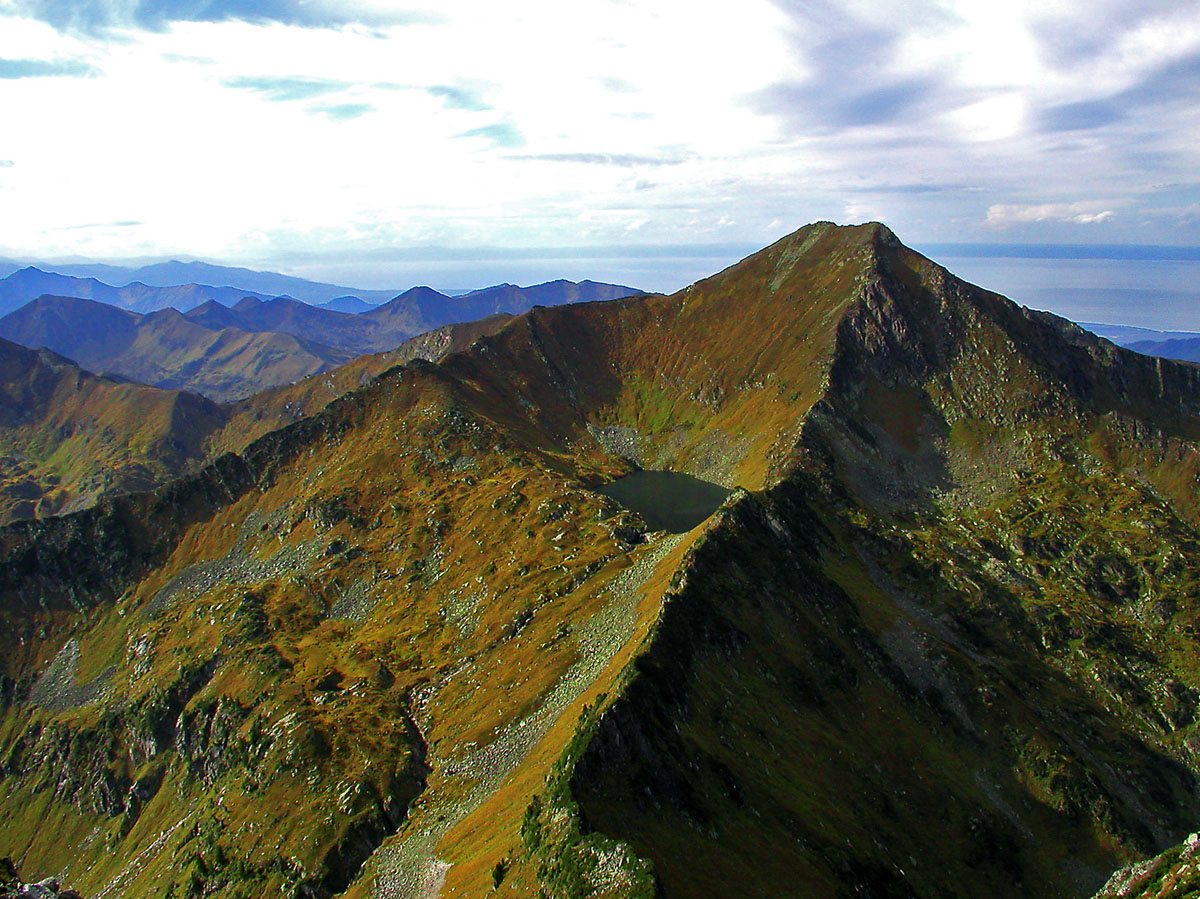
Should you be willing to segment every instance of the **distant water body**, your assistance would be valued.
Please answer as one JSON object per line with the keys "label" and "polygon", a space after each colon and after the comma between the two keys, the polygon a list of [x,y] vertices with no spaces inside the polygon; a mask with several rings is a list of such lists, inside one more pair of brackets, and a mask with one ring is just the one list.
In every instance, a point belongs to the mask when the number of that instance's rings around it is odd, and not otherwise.
{"label": "distant water body", "polygon": [[947,255],[930,252],[926,253],[962,279],[1004,295],[1028,307],[1052,312],[1074,321],[1130,325],[1159,330],[1200,331],[1200,260],[1094,259],[1053,259]]}

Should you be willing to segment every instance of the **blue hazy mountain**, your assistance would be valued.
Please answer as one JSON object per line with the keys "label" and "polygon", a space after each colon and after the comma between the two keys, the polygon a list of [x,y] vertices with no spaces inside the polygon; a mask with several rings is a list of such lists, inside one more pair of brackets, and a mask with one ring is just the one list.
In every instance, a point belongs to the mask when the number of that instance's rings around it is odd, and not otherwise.
{"label": "blue hazy mountain", "polygon": [[116,287],[95,278],[65,275],[28,266],[0,279],[0,316],[13,312],[38,297],[45,295],[66,296],[93,300],[134,312],[150,312],[166,308],[173,308],[185,311],[211,300],[231,306],[247,296],[266,299],[270,296],[240,287],[215,287],[193,283],[163,287],[149,285],[136,281]]}
{"label": "blue hazy mountain", "polygon": [[152,287],[174,287],[189,284],[200,284],[237,287],[246,293],[267,296],[289,296],[310,303],[321,304],[342,296],[354,296],[372,305],[386,301],[395,295],[396,290],[365,290],[313,281],[272,272],[217,265],[198,261],[188,262],[174,260],[138,267],[117,266],[102,264],[45,264],[38,267],[69,275],[94,278],[110,284],[125,284],[137,281]]}

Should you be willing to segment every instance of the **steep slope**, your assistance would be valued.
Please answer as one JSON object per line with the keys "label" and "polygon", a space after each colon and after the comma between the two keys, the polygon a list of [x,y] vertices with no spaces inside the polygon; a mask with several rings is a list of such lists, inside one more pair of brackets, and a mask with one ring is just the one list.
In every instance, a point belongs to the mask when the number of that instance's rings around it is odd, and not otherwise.
{"label": "steep slope", "polygon": [[875,238],[878,258],[841,325],[828,390],[803,424],[795,466],[766,491],[737,502],[698,551],[629,689],[600,722],[571,780],[583,820],[652,861],[667,895],[781,894],[812,895],[1087,895],[1102,883],[1114,860],[1153,852],[1180,838],[1197,816],[1194,741],[1197,660],[1186,631],[1196,570],[1174,553],[1194,544],[1199,378],[1190,370],[1125,353],[1049,316],[1034,315],[956,280],[880,231]]}
{"label": "steep slope", "polygon": [[[63,513],[90,506],[103,496],[149,488],[178,477],[227,452],[239,452],[259,437],[316,413],[337,398],[358,388],[382,372],[415,359],[435,360],[499,329],[509,317],[498,316],[478,322],[449,326],[412,339],[391,352],[360,357],[343,366],[220,407],[200,396],[95,377],[46,349],[35,353],[0,339],[3,414],[0,419],[0,522]],[[136,315],[90,303],[78,309],[85,316],[93,305],[119,320],[136,319]]]}
{"label": "steep slope", "polygon": [[93,370],[113,373],[164,389],[189,389],[219,401],[240,399],[259,390],[298,379],[348,361],[356,354],[283,333],[248,331],[216,322],[211,325],[197,322],[171,308],[142,315],[90,300],[70,297],[43,296],[0,320],[0,336],[31,348],[46,347]]}
{"label": "steep slope", "polygon": [[[676,295],[536,309],[442,361],[390,369],[327,407],[172,485],[51,522],[20,523],[0,532],[0,655],[4,667],[0,852],[21,856],[25,876],[55,875],[88,895],[415,896],[496,893],[527,896],[1088,896],[1121,864],[1180,842],[1200,815],[1195,711],[1200,683],[1194,644],[1200,379],[1193,368],[1138,356],[957,280],[877,227],[817,224]],[[653,533],[593,489],[638,465],[684,472],[735,489],[713,517],[685,534]]]}
{"label": "steep slope", "polygon": [[512,316],[496,315],[478,321],[445,326],[407,340],[395,349],[382,353],[364,355],[327,372],[307,377],[290,384],[262,391],[226,407],[229,419],[228,424],[212,434],[207,444],[208,454],[214,458],[223,452],[239,452],[259,437],[319,412],[334,400],[363,386],[369,381],[390,369],[418,359],[432,362],[465,349],[481,337],[497,332]]}
{"label": "steep slope", "polygon": [[1153,858],[1129,865],[1115,872],[1093,899],[1185,899],[1196,895],[1200,887],[1200,864],[1196,857],[1200,852],[1200,835],[1193,833],[1182,844],[1173,847]]}
{"label": "steep slope", "polygon": [[91,505],[105,495],[144,489],[180,475],[203,459],[203,444],[226,420],[221,408],[195,394],[161,390],[99,378],[46,350],[35,352],[0,339],[0,520],[65,513]]}

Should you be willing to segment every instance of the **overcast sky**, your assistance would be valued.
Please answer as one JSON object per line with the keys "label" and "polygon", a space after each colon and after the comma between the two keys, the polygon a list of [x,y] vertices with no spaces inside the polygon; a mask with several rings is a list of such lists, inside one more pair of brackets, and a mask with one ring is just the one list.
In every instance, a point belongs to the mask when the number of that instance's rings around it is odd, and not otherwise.
{"label": "overcast sky", "polygon": [[739,0],[738,4],[669,0],[461,0],[425,5],[314,0],[0,0],[0,256],[113,258],[191,256],[351,278],[396,255],[434,260],[487,246],[536,256],[538,248],[584,248],[596,258],[632,247],[714,245],[761,246],[811,220],[884,220],[907,242],[1200,244],[1200,3],[1104,0],[936,2]]}

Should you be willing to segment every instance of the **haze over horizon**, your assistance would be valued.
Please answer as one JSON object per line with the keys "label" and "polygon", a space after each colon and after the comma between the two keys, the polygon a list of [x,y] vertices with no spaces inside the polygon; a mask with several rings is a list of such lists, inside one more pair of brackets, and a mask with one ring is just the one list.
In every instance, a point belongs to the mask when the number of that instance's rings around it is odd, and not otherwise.
{"label": "haze over horizon", "polygon": [[[559,260],[552,277],[640,280],[639,286],[660,290],[708,273],[810,220],[885,221],[908,242],[1200,245],[1196,78],[1200,63],[1200,7],[1183,2],[1026,4],[746,2],[736,12],[687,4],[455,4],[452,8],[372,2],[269,3],[0,0],[0,91],[9,125],[0,141],[0,255],[17,258],[204,258],[370,288],[418,268],[441,287],[474,287],[491,280],[538,280],[548,269],[537,260]],[[463,285],[458,261],[493,255],[498,267]],[[599,262],[617,254],[628,264],[620,272]]]}

